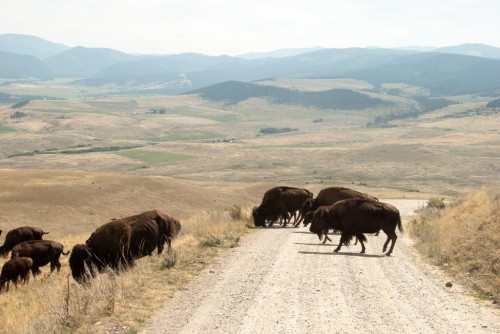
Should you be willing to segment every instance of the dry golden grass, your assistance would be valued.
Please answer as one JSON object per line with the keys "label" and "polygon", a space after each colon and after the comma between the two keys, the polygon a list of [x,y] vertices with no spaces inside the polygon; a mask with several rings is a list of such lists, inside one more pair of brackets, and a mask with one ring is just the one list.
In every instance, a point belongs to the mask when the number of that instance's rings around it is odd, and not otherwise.
{"label": "dry golden grass", "polygon": [[500,301],[500,194],[497,188],[482,188],[468,194],[463,198],[449,205],[444,209],[439,209],[434,204],[421,209],[419,214],[410,226],[411,234],[416,238],[416,248],[434,263],[441,266],[450,272],[458,279],[475,290],[481,297],[490,298],[496,301]]}
{"label": "dry golden grass", "polygon": [[[206,211],[183,221],[180,236],[174,241],[172,251],[138,260],[134,267],[119,274],[109,270],[100,274],[88,285],[80,285],[74,282],[67,264],[67,257],[61,260],[63,267],[60,273],[48,274],[47,268],[42,268],[44,274],[27,285],[0,295],[0,333],[104,333],[116,331],[133,333],[176,291],[180,289],[206,265],[214,255],[225,248],[236,247],[240,236],[248,232],[249,218],[249,209],[243,209],[237,215],[241,218],[234,221],[235,207],[222,211],[214,212]],[[83,239],[84,235],[59,239],[66,244],[75,244]],[[173,257],[176,263],[169,262]]]}

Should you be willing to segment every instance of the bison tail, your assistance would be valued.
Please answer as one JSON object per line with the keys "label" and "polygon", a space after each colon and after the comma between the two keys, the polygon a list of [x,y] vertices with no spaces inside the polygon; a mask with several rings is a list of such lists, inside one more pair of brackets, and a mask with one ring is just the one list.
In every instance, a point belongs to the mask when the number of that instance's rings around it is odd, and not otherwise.
{"label": "bison tail", "polygon": [[404,230],[402,224],[400,215],[398,215],[398,220],[397,222],[399,231],[402,233],[404,233]]}

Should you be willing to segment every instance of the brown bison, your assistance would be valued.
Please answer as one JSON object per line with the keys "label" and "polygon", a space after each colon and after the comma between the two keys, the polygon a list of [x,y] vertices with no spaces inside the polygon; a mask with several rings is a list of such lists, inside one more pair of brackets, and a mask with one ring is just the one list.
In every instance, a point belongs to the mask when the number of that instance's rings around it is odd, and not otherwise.
{"label": "brown bison", "polygon": [[31,240],[29,241],[25,241],[15,246],[12,250],[11,259],[22,257],[29,257],[34,261],[31,270],[34,277],[42,272],[39,268],[49,263],[50,263],[50,268],[51,274],[56,268],[59,273],[61,266],[59,259],[61,254],[68,256],[69,252],[63,253],[64,246],[61,243],[49,240]]}
{"label": "brown bison", "polygon": [[23,285],[29,282],[30,272],[33,265],[33,260],[28,257],[19,257],[8,261],[3,265],[0,277],[0,291],[9,291],[9,283],[13,282],[16,288],[20,278]]}
{"label": "brown bison", "polygon": [[36,227],[24,226],[11,230],[6,234],[4,244],[3,246],[0,246],[0,255],[7,256],[8,252],[12,250],[13,247],[22,242],[32,240],[42,240],[43,235],[48,234],[48,232],[45,232],[41,229]]}
{"label": "brown bison", "polygon": [[124,267],[133,266],[134,260],[151,254],[158,247],[158,254],[162,253],[165,242],[171,247],[171,242],[178,234],[181,227],[179,221],[158,210],[152,210],[140,214],[112,221],[101,226],[90,236],[85,245],[80,244],[73,247],[72,253],[69,261],[73,276],[77,282],[82,282],[94,275],[93,266],[100,271],[109,266],[115,270]]}
{"label": "brown bison", "polygon": [[331,206],[326,207],[322,207],[315,211],[309,230],[317,235],[321,239],[323,233],[329,228],[341,231],[341,236],[338,247],[333,252],[338,252],[342,245],[348,245],[353,236],[356,236],[361,243],[362,249],[361,253],[365,253],[365,249],[364,242],[367,240],[363,233],[374,233],[382,229],[388,237],[383,247],[383,252],[385,252],[389,241],[392,241],[389,251],[385,254],[388,256],[392,253],[397,237],[395,231],[397,226],[400,232],[403,232],[399,210],[390,204],[363,199],[348,199],[339,201]]}
{"label": "brown bison", "polygon": [[[269,226],[272,226],[273,222],[279,218],[284,218],[285,220],[284,227],[290,221],[291,215],[295,217],[296,212],[301,209],[305,201],[313,197],[313,195],[309,190],[302,188],[281,186],[272,188],[265,192],[262,202],[259,206],[253,209],[252,214],[255,226],[259,226],[266,227],[266,221],[270,221]],[[300,222],[300,217],[295,219],[296,226]]]}

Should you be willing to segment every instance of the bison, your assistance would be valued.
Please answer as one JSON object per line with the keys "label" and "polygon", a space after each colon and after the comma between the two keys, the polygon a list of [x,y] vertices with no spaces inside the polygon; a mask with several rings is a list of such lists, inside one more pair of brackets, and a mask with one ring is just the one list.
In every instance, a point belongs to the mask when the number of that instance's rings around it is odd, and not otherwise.
{"label": "bison", "polygon": [[42,240],[43,235],[48,234],[48,232],[45,232],[41,229],[36,227],[24,226],[11,230],[6,234],[4,244],[3,246],[0,246],[0,254],[3,256],[7,256],[8,252],[12,250],[13,247],[22,242],[32,240]]}
{"label": "bison", "polygon": [[29,257],[34,261],[31,270],[34,277],[42,272],[39,268],[49,263],[50,263],[50,268],[51,274],[56,268],[59,273],[61,266],[59,259],[61,254],[68,256],[69,252],[63,253],[64,246],[61,243],[49,240],[31,240],[29,241],[25,241],[15,246],[12,250],[11,259],[22,257]]}
{"label": "bison", "polygon": [[33,265],[33,260],[28,257],[19,257],[8,261],[3,265],[0,277],[0,291],[9,291],[9,283],[13,282],[16,288],[20,278],[23,285],[29,282],[30,271]]}
{"label": "bison", "polygon": [[333,252],[338,252],[342,245],[348,245],[353,236],[356,236],[360,242],[362,247],[361,253],[365,253],[365,249],[364,242],[367,240],[363,233],[374,233],[382,230],[388,237],[383,247],[383,252],[385,252],[389,241],[392,241],[389,251],[385,254],[389,257],[392,252],[397,238],[395,231],[397,226],[400,232],[403,232],[399,210],[390,204],[363,199],[349,199],[340,201],[328,207],[322,207],[315,211],[311,222],[310,231],[318,235],[321,240],[323,234],[329,227],[342,232],[338,247]]}
{"label": "bison", "polygon": [[77,282],[82,282],[94,275],[93,266],[101,272],[107,265],[116,270],[122,267],[134,266],[134,260],[151,254],[158,247],[158,254],[162,253],[165,242],[171,247],[171,242],[178,234],[181,227],[179,221],[158,210],[151,210],[140,214],[111,221],[101,226],[89,237],[85,244],[74,245],[70,259],[70,266],[73,276]]}
{"label": "bison", "polygon": [[[266,227],[266,220],[270,220],[269,227],[278,218],[284,218],[285,220],[284,227],[288,223],[292,215],[295,217],[296,212],[301,209],[305,201],[313,197],[313,195],[309,190],[302,188],[281,186],[272,188],[265,192],[262,202],[259,206],[253,209],[252,214],[255,226],[259,226]],[[300,217],[295,219],[296,227],[300,222]]]}

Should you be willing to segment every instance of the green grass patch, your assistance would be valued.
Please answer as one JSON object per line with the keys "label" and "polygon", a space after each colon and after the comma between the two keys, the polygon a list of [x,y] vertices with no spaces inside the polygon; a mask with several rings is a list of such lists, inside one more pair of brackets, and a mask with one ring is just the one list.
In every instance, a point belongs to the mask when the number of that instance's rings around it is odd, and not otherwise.
{"label": "green grass patch", "polygon": [[173,133],[157,137],[153,137],[147,138],[147,140],[164,142],[169,141],[204,141],[212,139],[222,138],[225,136],[221,134],[205,131],[192,131],[187,130],[183,131],[176,131]]}
{"label": "green grass patch", "polygon": [[5,133],[7,133],[18,132],[19,130],[0,124],[0,134]]}
{"label": "green grass patch", "polygon": [[174,163],[179,161],[183,161],[192,159],[195,157],[191,156],[182,154],[174,153],[160,151],[144,150],[130,150],[126,151],[120,152],[115,153],[136,160],[140,160],[150,164],[157,164]]}

